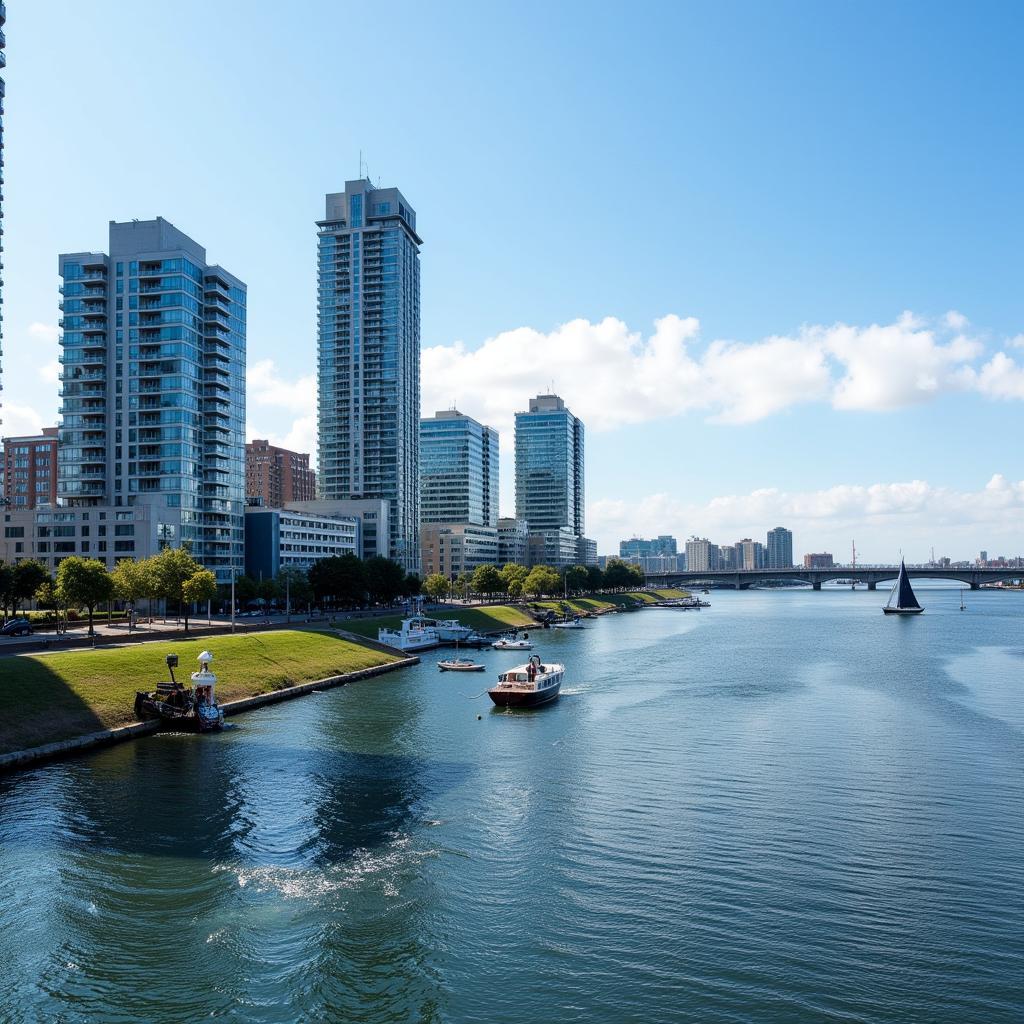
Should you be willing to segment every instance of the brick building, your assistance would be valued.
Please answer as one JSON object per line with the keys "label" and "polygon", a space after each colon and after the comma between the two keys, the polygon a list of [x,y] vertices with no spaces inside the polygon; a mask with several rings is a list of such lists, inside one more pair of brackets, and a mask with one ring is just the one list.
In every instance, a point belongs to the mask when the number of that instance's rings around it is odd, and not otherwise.
{"label": "brick building", "polygon": [[297,501],[309,501],[316,499],[316,475],[309,465],[309,454],[295,452],[271,445],[267,440],[256,439],[246,444],[246,487],[247,505],[261,505],[267,508],[280,508]]}
{"label": "brick building", "polygon": [[57,427],[43,428],[41,435],[9,437],[3,439],[3,495],[9,507],[20,510],[30,510],[39,507],[55,506],[57,501]]}

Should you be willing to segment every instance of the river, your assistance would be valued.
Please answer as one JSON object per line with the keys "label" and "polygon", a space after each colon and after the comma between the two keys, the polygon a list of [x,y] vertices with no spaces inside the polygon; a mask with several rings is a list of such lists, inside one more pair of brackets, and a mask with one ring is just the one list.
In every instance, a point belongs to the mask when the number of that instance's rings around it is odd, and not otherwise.
{"label": "river", "polygon": [[523,656],[487,651],[487,675],[439,674],[430,653],[418,667],[251,713],[216,737],[158,736],[0,779],[0,1015],[5,1022],[180,1022],[209,1018],[243,1022],[828,1022],[1020,1022],[1024,1009],[1024,593],[969,592],[961,613],[958,590],[918,585],[925,615],[906,620],[881,615],[885,594],[846,590],[713,593],[706,611],[653,610],[605,617],[585,631],[536,633],[543,658],[565,661],[568,681],[557,704],[531,712],[499,713],[480,692],[498,670]]}

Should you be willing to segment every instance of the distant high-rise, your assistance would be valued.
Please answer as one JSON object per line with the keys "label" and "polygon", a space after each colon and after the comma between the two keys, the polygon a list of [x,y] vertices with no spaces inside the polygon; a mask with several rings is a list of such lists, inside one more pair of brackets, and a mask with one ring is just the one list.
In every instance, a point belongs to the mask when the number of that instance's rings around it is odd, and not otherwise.
{"label": "distant high-rise", "polygon": [[736,568],[747,570],[764,569],[766,560],[764,545],[749,538],[744,538],[736,543],[736,547],[740,552],[739,563]]}
{"label": "distant high-rise", "polygon": [[[207,264],[205,249],[161,217],[154,220],[109,224],[109,253],[85,252],[60,255],[58,268],[62,278],[61,397],[58,462],[58,497],[64,505],[85,509],[100,506],[128,509],[147,506],[146,516],[111,512],[117,544],[108,545],[106,524],[77,549],[72,545],[65,553],[113,553],[125,558],[152,553],[153,546],[189,544],[193,555],[226,583],[243,565],[246,285],[223,268]],[[103,537],[102,546],[89,547],[97,535]],[[145,523],[146,537],[132,524]],[[107,519],[107,513],[95,513],[94,520]]]}
{"label": "distant high-rise", "polygon": [[296,501],[311,501],[316,499],[316,475],[309,465],[309,454],[296,452],[269,444],[267,440],[259,439],[246,443],[245,488],[247,505],[261,505],[267,508],[282,508]]}
{"label": "distant high-rise", "polygon": [[691,537],[686,543],[687,570],[692,571],[718,571],[720,567],[719,560],[719,547],[705,538]]}
{"label": "distant high-rise", "polygon": [[765,567],[771,569],[788,569],[793,567],[793,536],[791,531],[782,527],[777,527],[767,532]]}
{"label": "distant high-rise", "polygon": [[640,559],[657,556],[674,556],[678,555],[677,541],[675,537],[670,535],[659,535],[658,537],[650,540],[636,537],[619,542],[619,557],[623,559]]}
{"label": "distant high-rise", "polygon": [[420,523],[463,523],[496,528],[498,519],[499,448],[497,431],[455,410],[438,411],[434,417],[421,419],[420,426]]}
{"label": "distant high-rise", "polygon": [[515,419],[515,486],[516,518],[527,521],[531,535],[547,534],[546,542],[532,544],[534,551],[546,550],[550,564],[560,565],[578,560],[578,554],[569,554],[570,544],[558,538],[559,531],[567,531],[581,539],[584,531],[584,425],[566,408],[562,399],[555,395],[541,395],[530,400],[528,411],[517,413]]}
{"label": "distant high-rise", "polygon": [[420,366],[420,304],[419,237],[416,231],[416,213],[396,188],[376,189],[367,178],[347,182],[344,192],[327,194],[325,219],[318,222],[318,416],[320,491],[324,499],[383,499],[389,501],[390,555],[409,571],[418,571]]}

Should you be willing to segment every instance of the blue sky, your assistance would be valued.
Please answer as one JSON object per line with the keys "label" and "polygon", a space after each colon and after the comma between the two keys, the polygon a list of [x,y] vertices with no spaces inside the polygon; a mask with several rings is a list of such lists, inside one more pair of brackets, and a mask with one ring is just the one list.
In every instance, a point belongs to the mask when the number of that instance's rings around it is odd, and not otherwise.
{"label": "blue sky", "polygon": [[[400,187],[417,209],[422,236],[425,411],[452,403],[508,431],[512,411],[552,383],[588,425],[588,527],[603,552],[632,532],[698,533],[726,543],[785,522],[795,530],[795,550],[846,552],[854,535],[864,560],[889,560],[901,547],[910,558],[1020,552],[1024,486],[1019,454],[1023,384],[1021,67],[1014,45],[1024,18],[1016,5],[639,4],[391,5],[238,2],[154,4],[48,2],[8,5],[5,140],[4,432],[54,421],[58,252],[105,248],[107,221],[165,215],[249,284],[250,434],[311,446],[315,354],[315,225],[325,194],[357,175],[361,149],[375,181]],[[511,464],[505,465],[503,511],[511,511]]]}

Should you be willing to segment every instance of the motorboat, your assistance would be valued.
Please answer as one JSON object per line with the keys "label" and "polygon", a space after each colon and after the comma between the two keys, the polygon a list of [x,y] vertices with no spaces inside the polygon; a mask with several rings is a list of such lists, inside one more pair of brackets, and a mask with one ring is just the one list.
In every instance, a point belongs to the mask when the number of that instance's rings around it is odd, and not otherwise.
{"label": "motorboat", "polygon": [[570,620],[550,623],[552,628],[565,629],[583,629],[587,628],[582,621],[581,616],[577,615]]}
{"label": "motorboat", "polygon": [[475,662],[469,659],[457,658],[453,658],[440,661],[437,664],[440,671],[470,672],[483,671],[485,668],[484,664]]}
{"label": "motorboat", "polygon": [[428,618],[421,618],[420,622],[423,628],[432,628],[436,631],[439,641],[444,643],[457,642],[466,642],[475,633],[472,628],[463,624],[456,619],[440,620]]}
{"label": "motorboat", "polygon": [[882,609],[885,614],[897,614],[906,615],[922,613],[924,609],[917,600],[911,585],[904,561],[901,559],[899,574],[890,594],[887,604]]}
{"label": "motorboat", "polygon": [[536,707],[554,700],[558,697],[564,674],[564,665],[559,663],[542,663],[539,655],[533,655],[526,664],[520,665],[499,674],[497,684],[487,692],[495,705],[505,707],[528,708]]}
{"label": "motorboat", "polygon": [[169,682],[159,682],[155,691],[137,691],[134,708],[138,720],[158,720],[179,731],[205,732],[218,730],[223,726],[224,716],[215,699],[214,692],[216,677],[209,667],[214,657],[207,651],[203,651],[198,657],[201,669],[191,674],[192,687],[187,687],[175,678],[173,669],[178,666],[178,654],[168,654],[165,661],[171,678]]}
{"label": "motorboat", "polygon": [[412,617],[401,620],[401,628],[397,630],[384,628],[378,630],[378,642],[405,651],[411,651],[420,650],[436,646],[441,642],[437,629],[430,625],[431,620],[427,620],[417,617]]}
{"label": "motorboat", "polygon": [[499,650],[532,650],[534,646],[533,642],[529,640],[528,634],[524,632],[521,639],[515,634],[509,637],[503,637],[491,644],[492,648]]}

